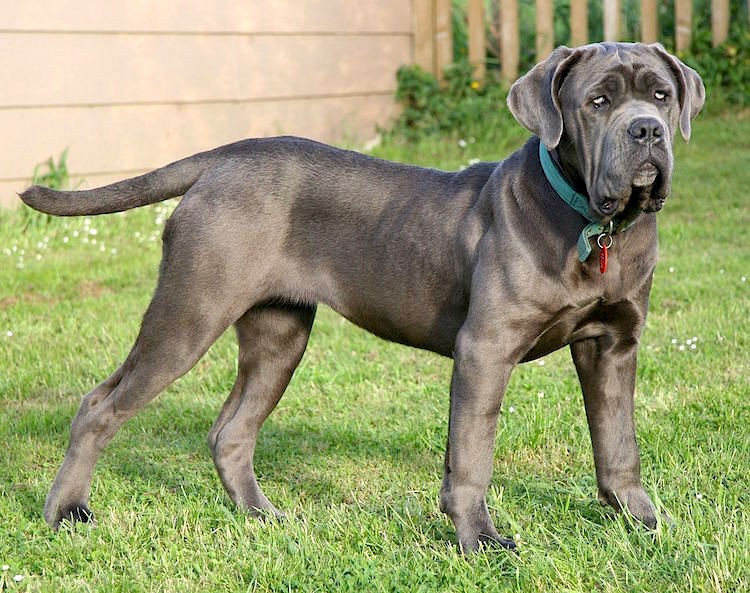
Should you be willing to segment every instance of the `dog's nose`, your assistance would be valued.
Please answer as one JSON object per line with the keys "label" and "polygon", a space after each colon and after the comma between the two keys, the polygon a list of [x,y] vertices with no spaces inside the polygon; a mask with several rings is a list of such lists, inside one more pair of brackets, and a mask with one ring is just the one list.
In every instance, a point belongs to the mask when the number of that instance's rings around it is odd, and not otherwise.
{"label": "dog's nose", "polygon": [[634,141],[651,144],[658,142],[664,137],[664,127],[658,119],[651,117],[641,117],[633,120],[628,129],[629,136]]}

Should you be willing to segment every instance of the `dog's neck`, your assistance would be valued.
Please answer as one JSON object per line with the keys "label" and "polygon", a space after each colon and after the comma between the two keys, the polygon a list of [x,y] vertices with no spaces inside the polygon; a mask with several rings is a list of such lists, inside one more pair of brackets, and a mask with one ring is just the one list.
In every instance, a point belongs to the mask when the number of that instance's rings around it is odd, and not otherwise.
{"label": "dog's neck", "polygon": [[568,184],[576,191],[587,196],[588,194],[585,182],[579,171],[578,164],[578,157],[573,144],[567,137],[563,136],[558,146],[554,149],[550,151],[550,155],[560,170]]}
{"label": "dog's neck", "polygon": [[631,226],[634,221],[625,219],[617,220],[613,219],[606,223],[599,221],[593,214],[589,205],[589,197],[584,193],[577,191],[566,177],[561,167],[553,159],[553,153],[539,140],[539,153],[540,163],[547,180],[559,197],[589,222],[582,230],[577,243],[579,260],[583,262],[587,260],[592,251],[590,240],[594,237],[602,235],[610,236],[615,233],[622,232]]}

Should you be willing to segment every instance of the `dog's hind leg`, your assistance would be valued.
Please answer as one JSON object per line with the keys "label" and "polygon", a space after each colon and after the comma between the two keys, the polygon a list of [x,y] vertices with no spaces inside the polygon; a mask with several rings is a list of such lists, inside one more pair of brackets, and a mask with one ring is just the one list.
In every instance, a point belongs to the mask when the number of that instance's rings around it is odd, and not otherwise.
{"label": "dog's hind leg", "polygon": [[114,374],[85,396],[71,427],[69,447],[45,503],[44,517],[53,528],[57,528],[63,519],[88,521],[92,516],[87,506],[94,467],[103,449],[126,420],[132,417],[172,382],[192,368],[211,345],[246,309],[248,304],[218,297],[222,292],[237,294],[233,285],[228,285],[209,271],[220,266],[205,266],[204,271],[188,272],[180,257],[170,258],[166,248],[158,286],[144,318],[138,338],[124,363]]}
{"label": "dog's hind leg", "polygon": [[239,344],[238,376],[233,388],[208,436],[216,468],[227,491],[236,505],[257,515],[267,514],[280,515],[261,490],[254,475],[253,459],[258,433],[263,423],[279,401],[304,353],[310,333],[316,310],[315,306],[273,306],[253,307],[235,323]]}

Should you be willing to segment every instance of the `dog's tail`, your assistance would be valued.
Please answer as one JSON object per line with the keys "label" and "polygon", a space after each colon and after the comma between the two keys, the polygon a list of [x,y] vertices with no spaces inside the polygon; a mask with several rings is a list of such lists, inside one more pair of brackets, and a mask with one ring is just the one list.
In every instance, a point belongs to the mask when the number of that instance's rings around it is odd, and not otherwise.
{"label": "dog's tail", "polygon": [[61,191],[39,186],[32,186],[19,195],[20,199],[33,209],[49,214],[62,216],[92,215],[118,212],[166,200],[170,198],[184,195],[210,165],[216,162],[216,151],[207,151],[175,162],[140,176],[128,179],[95,189],[78,191]]}

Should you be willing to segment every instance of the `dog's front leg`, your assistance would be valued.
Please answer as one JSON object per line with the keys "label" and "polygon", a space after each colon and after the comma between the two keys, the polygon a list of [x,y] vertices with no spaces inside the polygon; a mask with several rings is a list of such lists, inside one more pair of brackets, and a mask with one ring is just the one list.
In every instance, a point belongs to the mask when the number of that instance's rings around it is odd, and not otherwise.
{"label": "dog's front leg", "polygon": [[481,542],[497,543],[505,548],[515,548],[514,542],[503,538],[499,535],[489,515],[485,498],[492,473],[495,435],[498,415],[512,367],[502,355],[496,341],[482,337],[465,325],[457,337],[451,387],[449,431],[440,501],[440,509],[449,516],[455,525],[459,545],[463,553],[476,550]]}
{"label": "dog's front leg", "polygon": [[571,352],[583,392],[595,463],[599,498],[619,510],[623,510],[650,528],[656,527],[657,521],[655,507],[641,484],[640,456],[636,438],[634,415],[634,397],[638,340],[635,336],[628,339],[611,335],[588,339],[571,344]]}

